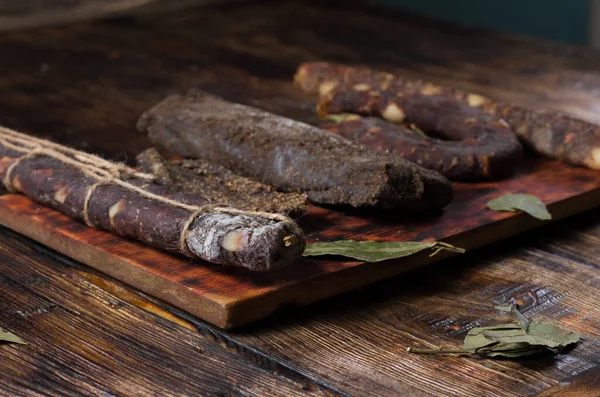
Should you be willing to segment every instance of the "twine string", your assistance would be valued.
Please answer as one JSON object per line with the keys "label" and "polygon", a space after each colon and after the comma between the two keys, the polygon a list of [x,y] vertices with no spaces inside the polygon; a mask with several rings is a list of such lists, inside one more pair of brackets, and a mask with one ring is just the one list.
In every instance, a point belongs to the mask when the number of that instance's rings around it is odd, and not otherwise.
{"label": "twine string", "polygon": [[17,166],[25,160],[38,156],[48,156],[75,168],[88,177],[97,181],[87,188],[82,214],[84,222],[91,227],[95,226],[90,217],[89,210],[92,197],[100,185],[114,184],[141,195],[145,198],[150,199],[175,207],[184,209],[193,212],[184,224],[179,238],[179,249],[188,256],[194,256],[187,247],[186,239],[195,220],[201,215],[208,212],[212,212],[260,217],[279,222],[292,224],[295,230],[299,227],[287,216],[282,214],[257,211],[249,211],[209,204],[200,206],[187,204],[152,193],[145,189],[127,182],[124,178],[137,178],[147,181],[154,181],[154,175],[139,172],[123,164],[114,163],[100,157],[70,148],[42,139],[34,137],[0,126],[0,145],[15,152],[23,153],[23,155],[16,158],[7,169],[2,182],[7,189],[13,193],[18,190],[14,185],[13,175]]}

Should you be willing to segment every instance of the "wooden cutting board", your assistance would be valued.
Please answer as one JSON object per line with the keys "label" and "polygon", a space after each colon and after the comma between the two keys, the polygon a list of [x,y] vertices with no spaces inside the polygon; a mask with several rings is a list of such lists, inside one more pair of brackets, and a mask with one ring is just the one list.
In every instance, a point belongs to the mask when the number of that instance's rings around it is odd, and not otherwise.
{"label": "wooden cutting board", "polygon": [[[263,318],[279,310],[285,310],[296,305],[304,305],[438,261],[453,254],[442,253],[431,258],[427,252],[400,259],[377,263],[366,263],[331,257],[307,257],[288,268],[266,273],[255,273],[239,268],[230,268],[199,262],[193,262],[81,224],[53,210],[40,206],[23,196],[10,194],[0,197],[0,223],[68,256],[189,312],[219,327],[232,328]],[[393,211],[339,210],[311,206],[308,214],[298,220],[311,242],[345,239],[393,241],[443,240],[468,251],[548,223],[520,213],[500,213],[486,209],[486,202],[505,193],[529,193],[543,199],[556,221],[600,205],[600,173],[545,160],[537,159],[524,164],[517,175],[505,181],[477,184],[455,184],[455,199],[441,214],[422,219],[407,217]]]}

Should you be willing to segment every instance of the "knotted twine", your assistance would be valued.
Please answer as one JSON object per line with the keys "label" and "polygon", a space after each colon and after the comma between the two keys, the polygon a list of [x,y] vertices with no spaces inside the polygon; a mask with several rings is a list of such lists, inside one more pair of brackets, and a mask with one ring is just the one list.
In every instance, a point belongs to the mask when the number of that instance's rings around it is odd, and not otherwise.
{"label": "knotted twine", "polygon": [[134,177],[149,181],[154,180],[154,175],[139,172],[123,164],[115,163],[94,155],[80,151],[45,140],[28,135],[0,126],[0,145],[6,148],[24,154],[14,160],[7,170],[3,180],[3,185],[11,192],[16,192],[12,179],[12,175],[15,169],[22,161],[38,156],[47,156],[55,159],[66,165],[77,168],[81,173],[97,181],[87,189],[82,213],[85,223],[91,227],[95,226],[89,216],[89,207],[93,194],[100,185],[114,184],[139,194],[143,197],[176,207],[191,211],[191,215],[184,224],[179,239],[179,247],[182,252],[191,257],[195,256],[187,247],[186,239],[194,221],[203,213],[212,212],[260,217],[275,221],[288,223],[292,225],[294,230],[300,230],[293,220],[282,214],[254,211],[249,211],[209,204],[200,206],[190,205],[155,194],[125,181],[124,178]]}

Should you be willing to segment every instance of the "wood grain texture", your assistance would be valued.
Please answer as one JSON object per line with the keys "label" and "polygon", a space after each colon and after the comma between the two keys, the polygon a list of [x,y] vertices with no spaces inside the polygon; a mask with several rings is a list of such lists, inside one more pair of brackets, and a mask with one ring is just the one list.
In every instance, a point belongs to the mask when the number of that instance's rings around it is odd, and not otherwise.
{"label": "wood grain texture", "polygon": [[[326,2],[284,2],[277,5],[256,2],[207,8],[141,20],[136,23],[105,22],[0,35],[0,90],[12,93],[1,98],[0,120],[9,127],[55,138],[61,142],[119,159],[130,159],[150,143],[134,130],[136,120],[143,111],[170,93],[180,93],[195,86],[225,97],[293,118],[317,122],[313,99],[292,86],[291,78],[300,62],[314,60],[327,60],[352,63],[367,63],[378,68],[394,70],[507,100],[519,99],[537,106],[557,108],[594,121],[600,121],[596,111],[600,78],[594,71],[600,59],[600,52],[583,48],[510,37],[431,22],[394,12],[372,10],[348,1],[343,9]],[[37,109],[35,118],[27,117],[31,109]]]}
{"label": "wood grain texture", "polygon": [[25,245],[4,233],[0,242],[0,283],[2,287],[0,305],[0,325],[23,338],[28,345],[0,345],[0,396],[188,396],[192,395],[213,396],[286,396],[327,395],[332,393],[328,387],[300,376],[290,379],[276,373],[273,368],[263,367],[240,355],[223,348],[202,335],[135,307],[101,289],[75,269]]}
{"label": "wood grain texture", "polygon": [[544,391],[537,396],[539,397],[597,397],[600,386],[600,369],[593,369],[568,381],[565,381]]}
{"label": "wood grain texture", "polygon": [[218,2],[218,0],[84,0],[5,0],[0,3],[0,31],[5,31],[30,28],[83,20],[104,18],[127,15],[132,16],[141,15],[151,12],[165,12]]}
{"label": "wood grain texture", "polygon": [[[128,287],[115,280],[102,279],[98,284],[99,275],[91,268],[84,273],[89,280],[125,300],[161,316],[166,311],[196,326],[201,334],[221,345],[264,366],[277,367],[279,373],[299,372],[312,379],[321,379],[341,394],[364,396],[430,395],[435,396],[533,396],[539,393],[580,392],[593,396],[597,387],[597,378],[594,374],[600,366],[599,312],[597,301],[600,296],[600,282],[597,259],[600,249],[592,243],[600,238],[600,210],[592,212],[492,246],[485,250],[432,266],[354,293],[280,315],[262,323],[227,332],[200,321],[177,308],[137,291],[121,292]],[[507,320],[502,313],[493,311],[493,305],[506,302],[512,298],[536,321],[549,321],[583,333],[582,341],[566,354],[555,357],[533,357],[520,361],[407,355],[406,346],[452,347],[460,344],[468,328]]]}
{"label": "wood grain texture", "polygon": [[[600,366],[600,275],[599,257],[600,253],[600,211],[595,211],[494,245],[367,288],[278,316],[273,320],[255,324],[227,333],[198,322],[178,309],[162,304],[166,309],[195,323],[201,332],[212,334],[223,344],[237,351],[244,351],[247,346],[270,353],[273,358],[287,365],[310,369],[312,373],[353,396],[414,396],[533,396],[546,390],[565,391],[572,381],[574,390],[590,392],[598,389],[597,376],[592,375]],[[565,354],[527,358],[523,360],[494,360],[477,358],[411,355],[404,350],[408,347],[448,348],[460,346],[468,329],[500,323],[510,319],[492,307],[513,299],[527,316],[536,321],[550,322],[582,334],[581,342]]]}
{"label": "wood grain texture", "polygon": [[[600,53],[586,48],[516,38],[440,24],[389,11],[377,11],[347,2],[343,9],[332,2],[251,3],[238,7],[225,6],[141,20],[136,23],[106,22],[0,35],[0,92],[0,123],[119,160],[130,160],[150,143],[132,128],[142,111],[169,93],[179,93],[193,86],[283,115],[317,123],[312,100],[295,90],[288,81],[300,61],[321,60],[363,63],[487,94],[496,98],[563,110],[599,123]],[[312,305],[233,332],[225,332],[204,323],[171,306],[142,295],[132,302],[163,316],[166,309],[196,325],[205,337],[266,368],[304,379],[322,379],[334,392],[356,395],[404,395],[531,396],[556,387],[590,368],[598,368],[598,273],[600,213],[596,211],[493,246],[357,292]],[[404,355],[405,346],[456,346],[470,327],[498,320],[491,306],[513,296],[525,305],[527,315],[584,332],[583,341],[573,351],[554,360],[497,361]],[[59,367],[41,351],[32,351],[28,361],[37,363],[37,371],[68,379],[72,346],[66,343],[52,354]],[[153,323],[152,332],[170,334],[179,328],[132,309],[130,315],[144,320],[117,317],[123,323]],[[72,279],[66,267],[44,257],[40,268],[54,277]],[[88,347],[98,366],[113,364],[110,346]],[[103,315],[115,296],[104,294],[103,312],[90,315],[89,322],[112,325],[111,317]],[[91,384],[110,390],[115,381],[100,370],[90,377]],[[15,376],[0,385],[1,394],[26,382],[27,376]],[[19,266],[19,257],[36,255],[26,250],[2,258],[6,266]],[[87,305],[85,289],[69,295],[73,306]],[[140,368],[140,376],[153,380],[153,370]],[[146,356],[137,360],[146,367],[153,359]],[[56,330],[48,328],[44,337],[52,338]],[[204,365],[198,361],[181,373]],[[82,338],[95,329],[85,326]],[[507,225],[503,233],[510,234],[513,226]],[[3,283],[0,296],[6,297]]]}

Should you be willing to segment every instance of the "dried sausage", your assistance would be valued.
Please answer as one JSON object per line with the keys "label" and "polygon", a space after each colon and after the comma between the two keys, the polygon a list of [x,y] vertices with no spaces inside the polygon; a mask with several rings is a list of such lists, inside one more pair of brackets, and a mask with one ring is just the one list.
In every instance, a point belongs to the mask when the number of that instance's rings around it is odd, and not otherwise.
{"label": "dried sausage", "polygon": [[387,90],[394,92],[402,92],[406,95],[418,93],[422,95],[442,99],[455,100],[506,120],[524,144],[541,154],[573,164],[585,166],[594,169],[600,169],[600,126],[570,116],[564,113],[551,110],[539,110],[493,100],[479,94],[441,86],[420,80],[412,79],[363,67],[357,67],[321,62],[301,64],[296,74],[294,82],[306,91],[316,93],[320,90],[325,93],[338,86],[367,86],[372,89]]}

